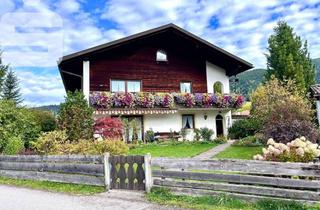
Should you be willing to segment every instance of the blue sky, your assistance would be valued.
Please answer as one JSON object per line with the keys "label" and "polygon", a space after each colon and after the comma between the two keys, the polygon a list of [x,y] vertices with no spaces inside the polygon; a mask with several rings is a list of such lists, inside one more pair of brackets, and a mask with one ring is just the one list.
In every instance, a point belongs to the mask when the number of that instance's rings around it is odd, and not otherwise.
{"label": "blue sky", "polygon": [[320,58],[320,0],[291,1],[281,0],[223,0],[219,1],[207,0],[118,0],[1,0],[0,15],[0,44],[3,50],[3,61],[10,64],[17,74],[21,82],[21,90],[27,106],[34,106],[52,104],[56,104],[62,101],[65,93],[60,76],[56,67],[57,59],[63,55],[71,53],[168,23],[173,23],[249,61],[257,67],[265,67],[265,56],[268,36],[272,33],[273,28],[278,20],[286,20],[304,40],[308,40],[310,53],[312,58]]}

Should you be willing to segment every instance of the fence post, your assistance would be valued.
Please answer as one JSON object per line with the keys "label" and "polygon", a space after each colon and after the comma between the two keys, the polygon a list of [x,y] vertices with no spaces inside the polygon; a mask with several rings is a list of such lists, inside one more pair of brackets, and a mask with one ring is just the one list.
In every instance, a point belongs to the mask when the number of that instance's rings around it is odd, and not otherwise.
{"label": "fence post", "polygon": [[105,181],[104,179],[106,191],[109,191],[110,189],[110,168],[109,159],[110,155],[109,153],[105,153],[103,157],[104,171],[104,175]]}
{"label": "fence post", "polygon": [[151,188],[153,184],[152,181],[152,176],[151,161],[151,157],[150,153],[149,153],[144,156],[145,172],[145,186],[146,192],[150,192]]}

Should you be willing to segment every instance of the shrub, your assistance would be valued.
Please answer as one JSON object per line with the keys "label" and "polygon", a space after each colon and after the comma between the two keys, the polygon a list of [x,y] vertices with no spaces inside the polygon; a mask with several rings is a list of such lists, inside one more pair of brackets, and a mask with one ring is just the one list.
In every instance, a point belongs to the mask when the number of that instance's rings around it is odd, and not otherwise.
{"label": "shrub", "polygon": [[203,141],[209,141],[211,140],[214,133],[215,132],[211,129],[204,127],[205,128],[200,128],[200,134]]}
{"label": "shrub", "polygon": [[65,131],[52,131],[50,132],[44,133],[34,142],[32,142],[33,148],[40,154],[57,154],[59,149],[59,146],[66,143],[67,141],[67,135]]}
{"label": "shrub", "polygon": [[42,132],[47,132],[55,130],[57,126],[57,122],[55,117],[51,112],[37,109],[30,109],[31,112],[34,117],[36,122],[40,127]]}
{"label": "shrub", "polygon": [[155,136],[154,132],[151,128],[145,132],[145,134],[144,138],[146,142],[154,142],[155,140]]}
{"label": "shrub", "polygon": [[20,137],[24,143],[25,147],[29,149],[29,142],[35,139],[39,136],[40,132],[40,128],[37,124],[34,118],[28,109],[19,107],[17,107],[15,102],[11,101],[4,100],[0,100],[0,152],[2,152],[10,140],[10,138],[16,137]]}
{"label": "shrub", "polygon": [[91,139],[93,135],[93,123],[94,123],[92,118],[93,110],[89,105],[81,91],[75,91],[74,93],[68,92],[64,103],[61,103],[60,108],[58,115],[58,125],[61,130],[65,130],[69,140],[72,141],[76,141],[80,139]]}
{"label": "shrub", "polygon": [[201,139],[200,129],[196,129],[198,128],[194,129],[194,135],[195,133],[194,138],[195,141],[200,141]]}
{"label": "shrub", "polygon": [[221,136],[216,138],[215,137],[214,142],[218,144],[222,144],[227,142],[227,138],[223,136]]}
{"label": "shrub", "polygon": [[108,152],[113,155],[125,155],[128,153],[129,149],[129,148],[125,142],[117,140],[106,140],[104,141],[98,141],[93,144],[94,150],[94,154],[103,154],[107,152]]}
{"label": "shrub", "polygon": [[[292,120],[304,120],[311,121],[314,113],[311,103],[302,95],[300,93],[295,84],[294,80],[288,80],[283,82],[273,77],[263,85],[261,85],[251,94],[252,108],[251,114],[261,120],[263,124],[270,122],[270,123],[274,120],[288,119],[289,118]],[[279,112],[279,108],[280,109],[285,107],[288,111],[284,113]],[[271,119],[270,116],[271,116],[276,119]]]}
{"label": "shrub", "polygon": [[24,144],[21,138],[19,137],[12,137],[8,139],[8,142],[5,148],[4,149],[3,154],[8,155],[15,155],[22,151],[24,148]]}
{"label": "shrub", "polygon": [[86,140],[80,140],[77,142],[70,142],[63,144],[59,145],[54,153],[57,154],[63,155],[64,154],[85,154],[83,155],[90,154],[103,154],[108,152],[113,155],[125,155],[128,153],[129,149],[127,145],[127,144],[122,141],[116,140],[104,140],[100,141]]}
{"label": "shrub", "polygon": [[124,128],[122,121],[118,118],[103,117],[95,121],[94,128],[94,133],[98,133],[99,134],[105,139],[121,139],[123,138]]}
{"label": "shrub", "polygon": [[233,123],[231,127],[228,129],[229,137],[233,139],[239,139],[244,138],[250,136],[252,136],[262,128],[262,124],[260,120],[257,118],[247,118],[249,119],[245,119],[239,120]]}
{"label": "shrub", "polygon": [[212,140],[214,133],[213,129],[201,128],[203,129],[200,129],[202,139],[206,141]]}
{"label": "shrub", "polygon": [[252,114],[257,118],[261,119],[263,126],[262,132],[265,139],[272,138],[282,143],[286,143],[291,140],[300,136],[306,136],[310,141],[314,142],[320,138],[315,126],[311,122],[313,117],[314,111],[312,108],[311,104],[298,90],[294,81],[290,80],[282,82],[272,76],[270,81],[259,87],[251,94],[252,106]]}
{"label": "shrub", "polygon": [[287,120],[283,119],[285,120],[276,121],[269,123],[265,125],[263,131],[265,138],[273,138],[275,141],[286,144],[287,143],[293,139],[297,138],[301,136],[304,136],[312,142],[315,143],[319,138],[319,133],[315,126],[312,122],[308,121],[303,121],[295,120],[291,121]]}
{"label": "shrub", "polygon": [[262,144],[260,140],[255,136],[248,136],[235,142],[233,145],[240,146],[261,146]]}
{"label": "shrub", "polygon": [[318,144],[314,144],[306,139],[305,137],[301,137],[285,144],[281,143],[277,143],[271,138],[269,139],[267,143],[268,147],[267,149],[263,148],[263,156],[261,155],[255,155],[253,159],[260,160],[274,161],[289,162],[309,162],[320,156],[320,149]]}

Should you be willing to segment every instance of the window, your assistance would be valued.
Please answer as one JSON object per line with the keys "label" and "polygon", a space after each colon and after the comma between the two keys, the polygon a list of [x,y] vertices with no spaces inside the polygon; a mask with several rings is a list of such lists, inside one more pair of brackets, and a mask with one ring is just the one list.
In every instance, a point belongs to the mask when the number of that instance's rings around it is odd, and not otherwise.
{"label": "window", "polygon": [[216,94],[222,94],[223,92],[223,86],[221,82],[215,82],[213,87],[215,95]]}
{"label": "window", "polygon": [[191,93],[191,82],[181,82],[180,85],[180,89],[181,93]]}
{"label": "window", "polygon": [[111,80],[111,92],[125,92],[125,81],[119,80]]}
{"label": "window", "polygon": [[182,115],[182,128],[185,129],[193,129],[194,127],[194,115]]}
{"label": "window", "polygon": [[140,92],[141,90],[140,91],[141,87],[141,82],[139,81],[127,81],[127,92]]}
{"label": "window", "polygon": [[141,90],[141,81],[134,81],[116,80],[111,80],[111,92],[140,92]]}
{"label": "window", "polygon": [[156,61],[159,62],[167,62],[168,60],[167,61],[167,56],[166,52],[162,50],[158,50],[156,54]]}

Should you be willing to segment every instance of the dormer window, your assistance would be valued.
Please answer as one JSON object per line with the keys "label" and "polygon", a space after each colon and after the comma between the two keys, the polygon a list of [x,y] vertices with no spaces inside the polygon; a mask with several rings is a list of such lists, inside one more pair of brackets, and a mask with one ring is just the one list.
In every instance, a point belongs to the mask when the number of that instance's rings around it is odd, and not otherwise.
{"label": "dormer window", "polygon": [[166,52],[162,50],[158,50],[156,54],[156,61],[159,62],[167,62],[168,61],[167,58],[167,53]]}

